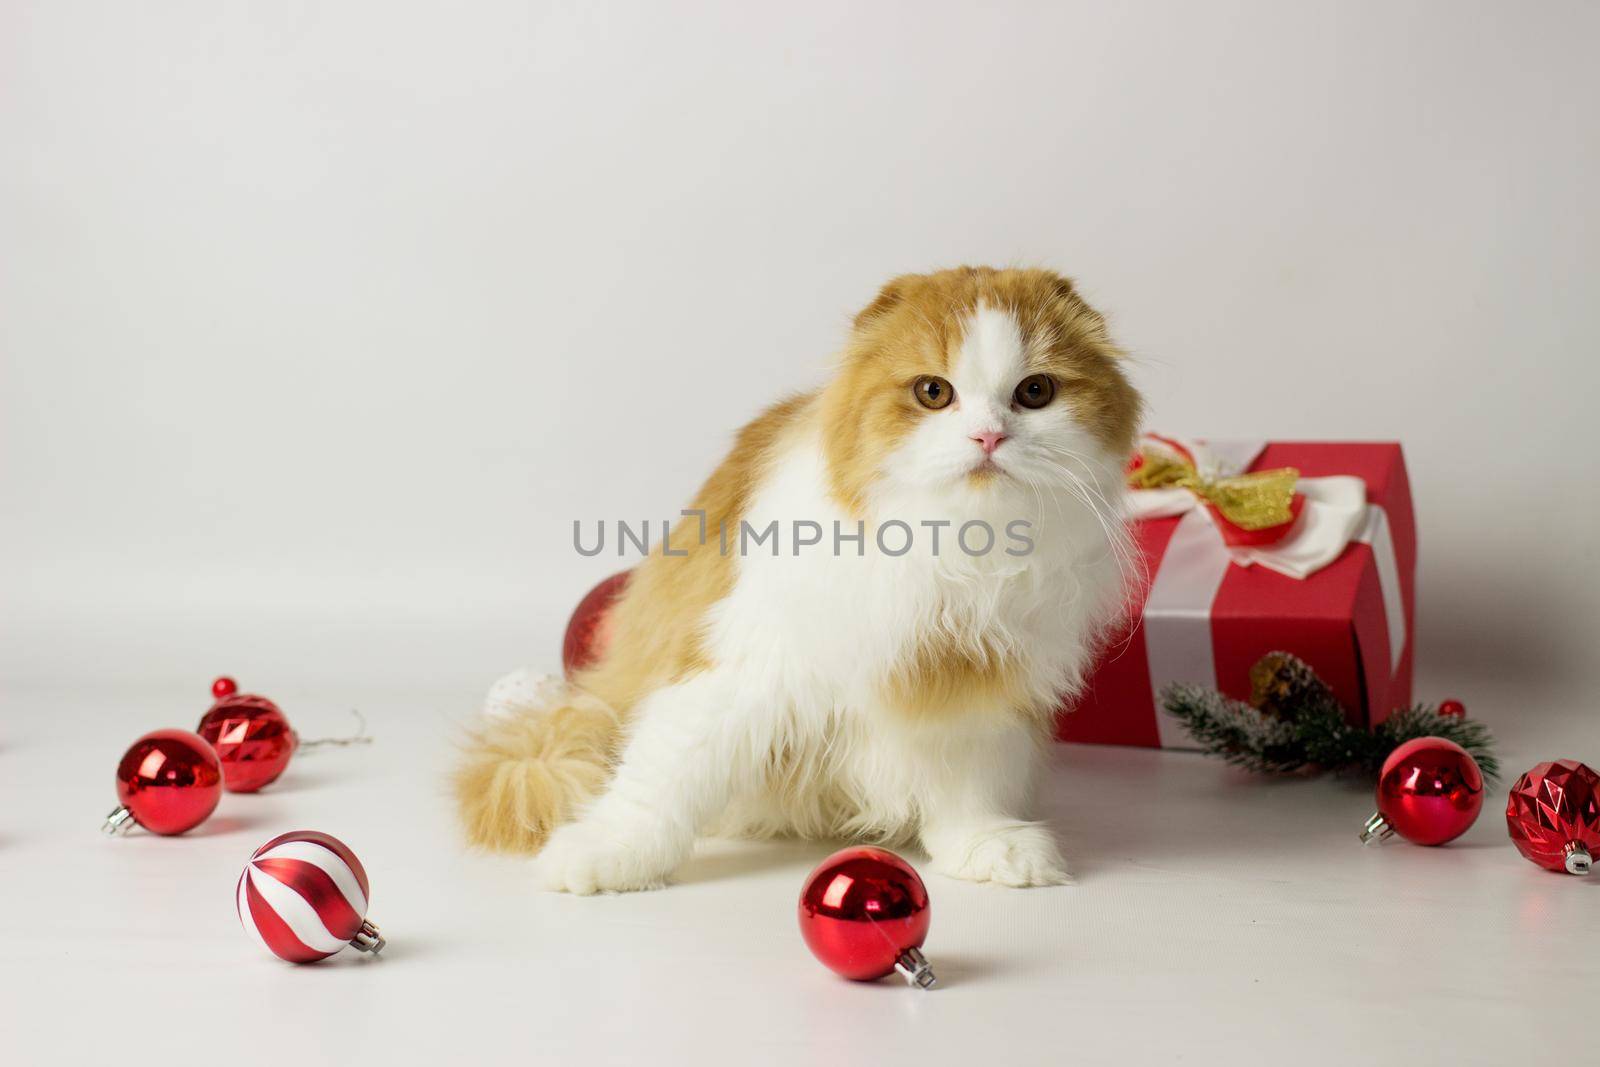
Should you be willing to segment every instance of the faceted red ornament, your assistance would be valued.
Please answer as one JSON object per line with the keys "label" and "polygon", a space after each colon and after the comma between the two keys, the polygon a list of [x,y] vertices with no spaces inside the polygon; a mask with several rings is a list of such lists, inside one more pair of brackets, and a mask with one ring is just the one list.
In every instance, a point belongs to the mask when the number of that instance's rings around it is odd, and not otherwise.
{"label": "faceted red ornament", "polygon": [[926,888],[913,868],[893,852],[873,847],[851,847],[832,854],[808,876],[800,897],[798,911],[801,934],[814,956],[833,971],[851,980],[870,981],[898,970],[910,984],[926,989],[936,985],[935,975],[920,948],[927,936],[931,916]]}
{"label": "faceted red ornament", "polygon": [[386,944],[375,925],[366,919],[370,891],[366,872],[356,855],[343,842],[323,832],[302,830],[279,835],[253,852],[236,886],[236,909],[245,931],[266,950],[293,963],[311,963],[334,954],[348,944],[363,952],[378,953]]}
{"label": "faceted red ornament", "polygon": [[165,729],[152,732],[138,739],[123,756],[116,770],[119,805],[107,818],[103,829],[110,834],[125,832],[134,824],[156,834],[179,835],[204,821],[215,809],[222,793],[222,771],[217,755],[204,739],[185,730]]}
{"label": "faceted red ornament", "polygon": [[569,676],[595,663],[608,647],[610,639],[609,610],[626,587],[630,572],[624,571],[612,575],[602,581],[583,597],[570,618],[563,641],[562,658],[565,674]]}
{"label": "faceted red ornament", "polygon": [[1458,837],[1472,825],[1482,808],[1484,788],[1481,772],[1471,755],[1454,742],[1439,737],[1423,737],[1403,743],[1392,752],[1382,767],[1376,792],[1378,811],[1369,819],[1360,837],[1365,844],[1397,834],[1418,845],[1439,845]]}
{"label": "faceted red ornament", "polygon": [[1506,811],[1508,830],[1514,844],[1524,857],[1548,870],[1588,875],[1595,855],[1600,853],[1600,776],[1588,766],[1572,759],[1542,762],[1520,776],[1511,789]]}
{"label": "faceted red ornament", "polygon": [[1466,717],[1466,707],[1461,701],[1453,699],[1446,699],[1440,703],[1437,709],[1437,713],[1442,716],[1457,717]]}
{"label": "faceted red ornament", "polygon": [[298,744],[298,737],[277,705],[266,697],[238,693],[233,679],[224,677],[213,682],[212,691],[219,699],[200,721],[198,731],[215,749],[221,761],[226,788],[230,791],[244,793],[257,791],[278,778],[287,766]]}

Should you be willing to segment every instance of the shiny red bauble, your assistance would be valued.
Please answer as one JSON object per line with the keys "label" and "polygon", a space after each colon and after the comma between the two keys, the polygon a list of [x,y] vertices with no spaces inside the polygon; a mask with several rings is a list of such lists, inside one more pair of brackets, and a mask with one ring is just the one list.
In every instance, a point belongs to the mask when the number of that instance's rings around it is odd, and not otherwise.
{"label": "shiny red bauble", "polygon": [[239,693],[235,681],[224,676],[213,683],[212,689],[216,702],[200,721],[196,731],[214,747],[221,762],[225,785],[229,791],[245,793],[257,791],[279,777],[287,766],[299,741],[283,713],[273,701],[257,695]]}
{"label": "shiny red bauble", "polygon": [[607,577],[588,592],[578,604],[569,621],[563,640],[562,660],[565,673],[570,677],[574,672],[587,668],[597,661],[609,645],[611,636],[609,611],[625,588],[631,572],[625,571]]}
{"label": "shiny red bauble", "polygon": [[898,970],[911,984],[930,989],[937,981],[920,948],[928,933],[931,915],[926,887],[913,868],[893,852],[873,847],[851,847],[829,856],[808,876],[799,898],[798,915],[803,940],[819,961],[845,978],[868,982]]}
{"label": "shiny red bauble", "polygon": [[1475,822],[1483,804],[1484,786],[1481,771],[1472,756],[1454,742],[1439,737],[1422,737],[1402,743],[1390,755],[1382,767],[1376,792],[1378,812],[1370,818],[1361,836],[1364,843],[1397,834],[1418,845],[1440,845],[1461,835]]}
{"label": "shiny red bauble", "polygon": [[120,806],[105,820],[107,833],[124,832],[133,823],[155,834],[178,835],[200,824],[215,810],[222,792],[222,769],[216,753],[204,739],[185,730],[163,729],[142,736],[125,752],[116,770],[116,787]]}
{"label": "shiny red bauble", "polygon": [[1522,856],[1548,870],[1587,875],[1600,851],[1600,774],[1576,760],[1558,760],[1540,763],[1519,777],[1510,792],[1506,812],[1509,835]]}
{"label": "shiny red bauble", "polygon": [[1450,717],[1466,717],[1466,708],[1463,702],[1453,699],[1446,699],[1439,704],[1436,710],[1438,715]]}

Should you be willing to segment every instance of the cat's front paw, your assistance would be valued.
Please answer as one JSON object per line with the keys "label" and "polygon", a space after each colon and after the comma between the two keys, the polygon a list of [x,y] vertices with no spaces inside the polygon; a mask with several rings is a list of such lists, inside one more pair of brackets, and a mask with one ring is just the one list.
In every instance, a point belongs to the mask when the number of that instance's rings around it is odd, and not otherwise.
{"label": "cat's front paw", "polygon": [[1027,887],[1071,884],[1073,880],[1053,838],[1043,826],[1024,823],[1015,823],[976,831],[962,839],[944,844],[932,851],[932,869],[942,874],[969,881],[1015,887]]}
{"label": "cat's front paw", "polygon": [[582,821],[557,827],[533,862],[536,885],[545,890],[585,895],[662,888],[669,873],[652,854],[656,849],[640,847],[621,834],[599,823]]}

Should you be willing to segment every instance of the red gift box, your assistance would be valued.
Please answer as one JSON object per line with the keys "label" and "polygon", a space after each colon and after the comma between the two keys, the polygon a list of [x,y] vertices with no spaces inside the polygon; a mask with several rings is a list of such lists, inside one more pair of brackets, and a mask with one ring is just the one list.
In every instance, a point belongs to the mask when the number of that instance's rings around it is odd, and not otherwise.
{"label": "red gift box", "polygon": [[1371,727],[1411,701],[1416,549],[1415,521],[1403,455],[1398,443],[1274,442],[1262,449],[1247,469],[1297,468],[1302,478],[1352,475],[1366,483],[1367,510],[1361,531],[1330,564],[1302,579],[1262,567],[1215,562],[1221,535],[1192,514],[1134,521],[1134,540],[1151,581],[1138,589],[1129,626],[1106,646],[1083,691],[1058,719],[1060,740],[1175,748],[1196,748],[1182,726],[1159,709],[1158,691],[1169,682],[1208,685],[1240,700],[1250,697],[1249,669],[1263,654],[1285,650],[1305,659],[1332,688],[1355,723]]}

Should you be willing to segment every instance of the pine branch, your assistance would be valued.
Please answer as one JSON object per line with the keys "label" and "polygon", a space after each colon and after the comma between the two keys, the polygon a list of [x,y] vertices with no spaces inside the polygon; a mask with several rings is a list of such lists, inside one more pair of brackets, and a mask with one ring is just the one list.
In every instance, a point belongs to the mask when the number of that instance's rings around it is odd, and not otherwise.
{"label": "pine branch", "polygon": [[1235,765],[1257,772],[1287,773],[1303,765],[1304,761],[1294,757],[1295,728],[1291,723],[1271,717],[1245,703],[1231,699],[1216,691],[1199,686],[1175,684],[1164,689],[1159,697],[1166,710],[1181,721],[1201,747]]}
{"label": "pine branch", "polygon": [[1389,753],[1404,742],[1420,737],[1442,737],[1459,745],[1474,758],[1487,781],[1492,784],[1499,779],[1500,765],[1493,749],[1494,739],[1488,728],[1480,721],[1463,716],[1441,716],[1433,707],[1414,705],[1395,712],[1375,729],[1373,736],[1377,743],[1363,763],[1375,775]]}
{"label": "pine branch", "polygon": [[1373,748],[1373,736],[1363,729],[1351,726],[1345,719],[1343,709],[1336,703],[1318,709],[1316,714],[1303,717],[1297,724],[1298,741],[1303,746],[1306,763],[1323,770],[1343,771],[1355,766],[1363,766]]}
{"label": "pine branch", "polygon": [[1164,709],[1183,724],[1200,748],[1232,764],[1263,773],[1290,773],[1304,768],[1377,774],[1388,755],[1404,741],[1427,736],[1442,737],[1457,743],[1474,757],[1487,780],[1492,783],[1500,774],[1491,734],[1482,723],[1462,716],[1441,716],[1436,709],[1419,704],[1396,712],[1371,732],[1351,725],[1332,691],[1305,662],[1288,653],[1276,652],[1264,657],[1251,669],[1252,701],[1245,704],[1209,688],[1182,684],[1167,686],[1159,696]]}

